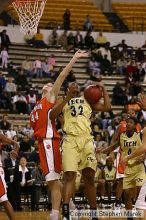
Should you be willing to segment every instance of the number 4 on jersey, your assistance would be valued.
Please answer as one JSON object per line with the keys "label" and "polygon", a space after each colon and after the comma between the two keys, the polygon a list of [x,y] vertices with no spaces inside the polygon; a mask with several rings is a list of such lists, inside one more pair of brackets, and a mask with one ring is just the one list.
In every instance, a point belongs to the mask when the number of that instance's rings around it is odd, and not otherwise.
{"label": "number 4 on jersey", "polygon": [[36,111],[35,113],[31,115],[31,121],[34,123],[39,119],[38,114]]}
{"label": "number 4 on jersey", "polygon": [[128,153],[129,156],[132,152],[131,153],[131,148],[129,148]]}

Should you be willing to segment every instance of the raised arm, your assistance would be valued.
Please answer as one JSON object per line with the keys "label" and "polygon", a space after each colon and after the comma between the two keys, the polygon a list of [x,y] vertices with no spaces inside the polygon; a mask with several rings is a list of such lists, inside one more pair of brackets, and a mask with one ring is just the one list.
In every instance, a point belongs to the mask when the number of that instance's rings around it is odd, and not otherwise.
{"label": "raised arm", "polygon": [[76,61],[80,58],[87,57],[89,56],[89,53],[85,51],[79,50],[74,54],[74,56],[73,57],[67,65],[59,75],[55,82],[53,87],[51,91],[51,96],[53,96],[57,97],[58,95],[63,82],[64,82],[65,79],[67,75],[68,75]]}
{"label": "raised arm", "polygon": [[54,106],[55,107],[51,110],[50,115],[50,119],[53,120],[61,113],[63,108],[68,101],[74,96],[74,93],[75,95],[77,91],[75,86],[73,85],[71,85],[67,94],[66,98],[62,100],[60,100],[60,102]]}
{"label": "raised arm", "polygon": [[104,112],[107,111],[107,112],[111,110],[111,105],[109,96],[105,87],[102,82],[98,83],[97,82],[97,86],[98,86],[102,89],[104,101],[103,105],[102,103],[97,103],[93,105],[92,106],[93,111],[100,111]]}

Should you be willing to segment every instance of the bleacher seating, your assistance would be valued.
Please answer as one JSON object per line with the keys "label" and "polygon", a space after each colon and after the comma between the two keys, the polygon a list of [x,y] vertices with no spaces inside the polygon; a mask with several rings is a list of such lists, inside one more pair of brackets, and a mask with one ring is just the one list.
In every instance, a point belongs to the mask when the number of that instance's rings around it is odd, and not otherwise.
{"label": "bleacher seating", "polygon": [[129,28],[130,30],[135,31],[145,31],[146,29],[146,3],[139,3],[141,2],[133,3],[132,1],[127,3],[126,1],[121,3],[117,2],[116,4],[115,1],[112,5],[113,11],[115,11],[122,19]]}
{"label": "bleacher seating", "polygon": [[[71,15],[71,29],[74,30],[78,30],[76,29],[82,30],[83,28],[83,24],[87,15],[89,14],[91,18],[94,28],[94,30],[112,31],[113,27],[109,22],[106,17],[96,5],[94,5],[92,1],[88,0],[81,0],[83,1],[78,0],[74,0],[70,1],[66,0],[48,0],[45,7],[44,12],[39,25],[41,28],[54,27],[58,26],[62,27],[63,20],[63,16],[65,9],[70,9]],[[8,6],[8,11],[12,16],[14,18],[18,21],[18,17],[16,12],[15,11],[12,6]]]}
{"label": "bleacher seating", "polygon": [[[58,70],[60,66],[64,67],[73,55],[73,52],[66,52],[65,50],[59,49],[52,49],[44,50],[40,49],[32,48],[24,44],[12,44],[14,45],[10,47],[9,54],[10,58],[9,60],[13,62],[13,65],[17,67],[21,65],[22,61],[27,57],[25,56],[29,56],[31,60],[35,60],[35,58],[39,56],[43,59],[50,56],[50,54],[54,54],[56,58],[56,64],[55,71],[59,71]],[[87,73],[87,69],[89,58],[83,58],[76,63],[73,68],[76,77],[78,82],[82,87],[89,78],[89,74]],[[111,76],[102,76],[102,79],[107,89],[110,96],[112,95],[112,90],[116,83],[119,82],[124,88],[124,77],[113,75]],[[17,125],[27,125],[29,122],[29,116],[25,115],[9,114],[9,118],[10,122],[13,122],[14,126]],[[44,84],[48,82],[48,78],[36,79],[38,78],[33,78],[32,77],[31,82],[29,78],[29,81],[33,88],[37,88],[40,93],[41,89]],[[112,109],[115,114],[120,113],[124,106],[112,106]],[[144,88],[146,89],[146,85],[143,83],[141,83]],[[1,109],[0,117],[2,117],[3,112]],[[62,89],[61,94],[63,94],[63,90]],[[6,77],[7,79],[7,74]]]}

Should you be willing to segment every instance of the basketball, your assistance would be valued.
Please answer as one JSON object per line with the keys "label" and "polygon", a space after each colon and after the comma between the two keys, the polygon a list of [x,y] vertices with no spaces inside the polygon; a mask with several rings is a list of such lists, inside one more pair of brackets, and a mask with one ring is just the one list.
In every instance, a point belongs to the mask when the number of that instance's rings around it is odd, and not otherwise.
{"label": "basketball", "polygon": [[90,85],[84,89],[84,96],[88,103],[90,104],[94,104],[98,102],[102,95],[102,93],[98,86],[94,85]]}

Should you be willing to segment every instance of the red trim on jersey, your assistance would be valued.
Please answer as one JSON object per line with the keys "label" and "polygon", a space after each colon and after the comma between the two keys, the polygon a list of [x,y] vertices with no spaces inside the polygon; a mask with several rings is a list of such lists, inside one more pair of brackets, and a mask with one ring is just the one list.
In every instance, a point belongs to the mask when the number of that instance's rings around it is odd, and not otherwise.
{"label": "red trim on jersey", "polygon": [[41,142],[38,143],[38,147],[40,159],[41,165],[44,175],[47,175],[49,173],[49,169],[46,156],[44,145],[42,140]]}
{"label": "red trim on jersey", "polygon": [[0,197],[1,197],[6,194],[5,188],[1,177],[0,178]]}
{"label": "red trim on jersey", "polygon": [[53,151],[54,163],[54,168],[55,172],[60,173],[62,170],[61,154],[60,151],[60,139],[52,139],[52,147]]}

